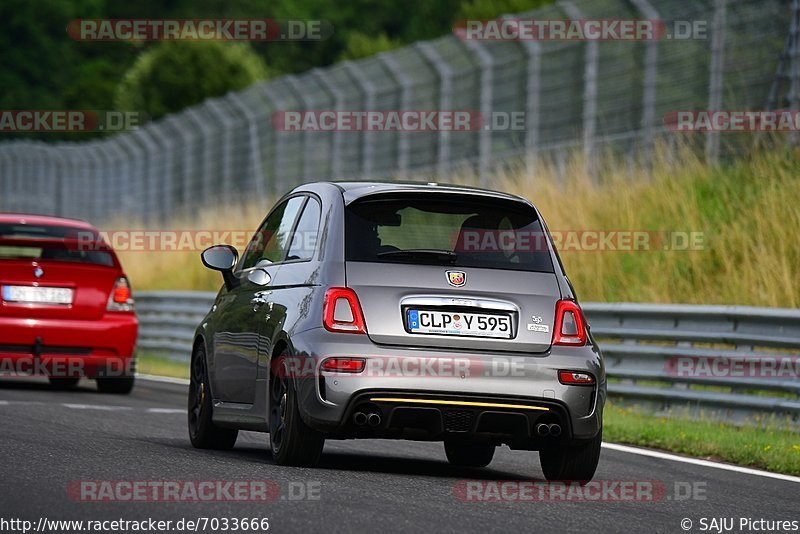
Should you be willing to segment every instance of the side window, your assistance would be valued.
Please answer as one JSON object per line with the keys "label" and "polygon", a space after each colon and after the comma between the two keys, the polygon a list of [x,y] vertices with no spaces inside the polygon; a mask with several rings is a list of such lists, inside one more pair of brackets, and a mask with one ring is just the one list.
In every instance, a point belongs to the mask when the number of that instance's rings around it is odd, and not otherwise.
{"label": "side window", "polygon": [[253,267],[263,261],[273,263],[281,261],[288,246],[288,239],[295,220],[305,198],[300,196],[291,198],[279,205],[265,221],[253,237],[245,250],[241,264],[239,269],[245,269]]}
{"label": "side window", "polygon": [[310,197],[298,222],[296,230],[292,238],[287,257],[287,261],[294,260],[308,260],[312,258],[316,248],[321,212],[321,207],[318,201],[314,198]]}

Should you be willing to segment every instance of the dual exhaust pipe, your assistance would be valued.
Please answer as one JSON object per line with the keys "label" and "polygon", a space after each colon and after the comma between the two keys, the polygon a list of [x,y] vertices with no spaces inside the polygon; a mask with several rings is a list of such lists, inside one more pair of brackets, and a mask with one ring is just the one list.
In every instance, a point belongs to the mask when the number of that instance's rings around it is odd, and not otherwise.
{"label": "dual exhaust pipe", "polygon": [[538,436],[543,437],[551,436],[556,437],[560,436],[562,431],[560,424],[546,424],[542,423],[537,425],[535,429]]}
{"label": "dual exhaust pipe", "polygon": [[353,415],[353,421],[356,426],[362,426],[367,425],[371,427],[376,427],[380,425],[382,420],[381,415],[375,412],[370,413],[366,413],[359,411]]}

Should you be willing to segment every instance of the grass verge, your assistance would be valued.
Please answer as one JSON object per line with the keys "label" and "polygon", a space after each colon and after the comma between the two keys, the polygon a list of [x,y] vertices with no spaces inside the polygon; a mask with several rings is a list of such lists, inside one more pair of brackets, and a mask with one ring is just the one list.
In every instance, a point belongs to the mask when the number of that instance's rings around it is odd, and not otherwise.
{"label": "grass verge", "polygon": [[771,471],[791,475],[800,475],[800,433],[768,423],[756,426],[733,426],[710,420],[691,420],[682,416],[658,417],[638,411],[634,408],[622,407],[609,403],[604,413],[604,440],[611,442],[641,446]]}
{"label": "grass verge", "polygon": [[138,373],[176,378],[189,379],[189,367],[188,362],[182,362],[173,360],[157,354],[145,352],[138,352],[136,362],[136,369]]}

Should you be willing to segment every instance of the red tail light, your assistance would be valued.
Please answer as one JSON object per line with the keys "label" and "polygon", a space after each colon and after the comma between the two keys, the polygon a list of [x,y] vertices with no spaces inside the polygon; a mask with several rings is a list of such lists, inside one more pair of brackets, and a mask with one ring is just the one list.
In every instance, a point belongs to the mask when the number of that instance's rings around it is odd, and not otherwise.
{"label": "red tail light", "polygon": [[327,290],[325,296],[323,314],[323,325],[328,331],[338,332],[357,333],[362,334],[366,333],[366,327],[361,307],[356,294],[351,288],[334,287]]}
{"label": "red tail light", "polygon": [[358,373],[362,372],[364,370],[366,362],[364,358],[333,357],[335,358],[329,358],[323,361],[322,368],[324,371],[335,372]]}
{"label": "red tail light", "polygon": [[134,311],[135,302],[132,296],[131,289],[128,280],[124,277],[119,277],[116,281],[108,301],[107,310],[110,311]]}
{"label": "red tail light", "polygon": [[585,320],[580,308],[574,301],[568,300],[558,300],[556,307],[555,320],[553,334],[553,345],[581,346],[585,345],[587,340]]}

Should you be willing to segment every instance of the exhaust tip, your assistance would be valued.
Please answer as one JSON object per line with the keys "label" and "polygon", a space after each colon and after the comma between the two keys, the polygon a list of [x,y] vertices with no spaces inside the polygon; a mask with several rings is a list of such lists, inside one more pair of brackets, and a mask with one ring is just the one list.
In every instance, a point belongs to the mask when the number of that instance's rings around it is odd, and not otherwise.
{"label": "exhaust tip", "polygon": [[558,424],[551,424],[549,425],[549,429],[550,435],[551,435],[555,437],[560,436],[562,431],[560,425]]}
{"label": "exhaust tip", "polygon": [[539,424],[537,425],[536,426],[536,432],[539,436],[544,437],[549,435],[551,431],[549,426],[546,424]]}
{"label": "exhaust tip", "polygon": [[367,423],[368,418],[366,414],[362,412],[356,412],[353,416],[353,422],[358,426],[362,426]]}
{"label": "exhaust tip", "polygon": [[367,423],[368,421],[369,426],[376,427],[380,425],[381,421],[381,417],[379,414],[375,413],[370,413],[367,418]]}

